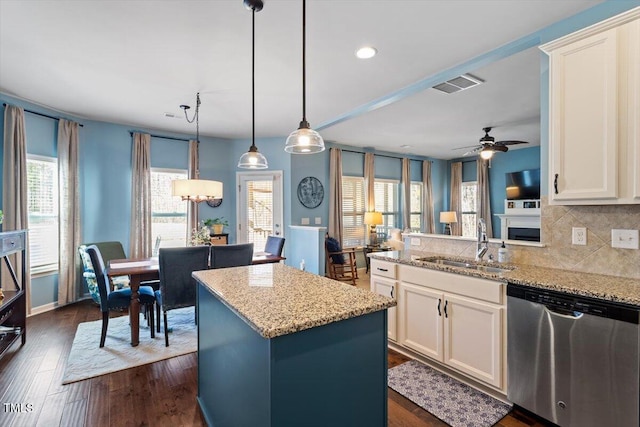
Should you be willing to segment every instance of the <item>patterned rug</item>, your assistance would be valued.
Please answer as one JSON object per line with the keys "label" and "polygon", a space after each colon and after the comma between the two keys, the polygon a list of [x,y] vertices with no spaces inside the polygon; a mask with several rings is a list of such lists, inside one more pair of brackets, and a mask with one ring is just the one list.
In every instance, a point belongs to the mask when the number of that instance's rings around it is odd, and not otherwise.
{"label": "patterned rug", "polygon": [[197,351],[197,329],[194,319],[194,308],[190,307],[168,311],[169,339],[169,347],[165,347],[163,314],[160,315],[161,332],[156,334],[154,340],[150,336],[150,331],[146,321],[141,315],[140,326],[139,345],[135,347],[130,346],[130,325],[128,316],[123,316],[110,319],[104,348],[99,347],[102,321],[85,322],[78,325],[76,333],[67,362],[62,384],[66,384],[174,357]]}
{"label": "patterned rug", "polygon": [[417,361],[413,360],[388,369],[388,383],[389,387],[401,394],[427,411],[453,427],[491,427],[511,411],[511,406],[481,392]]}

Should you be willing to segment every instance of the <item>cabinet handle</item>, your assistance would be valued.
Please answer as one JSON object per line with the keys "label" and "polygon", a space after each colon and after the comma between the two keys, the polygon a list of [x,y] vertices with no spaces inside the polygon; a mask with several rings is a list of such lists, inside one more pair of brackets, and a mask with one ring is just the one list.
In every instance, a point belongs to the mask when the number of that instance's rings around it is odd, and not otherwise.
{"label": "cabinet handle", "polygon": [[439,316],[441,316],[442,315],[441,310],[441,300],[439,297],[438,301],[438,305],[437,308]]}
{"label": "cabinet handle", "polygon": [[394,286],[391,287],[390,297],[393,298],[394,298]]}
{"label": "cabinet handle", "polygon": [[383,268],[377,267],[377,270],[385,272],[389,271],[387,270],[389,269],[385,269]]}
{"label": "cabinet handle", "polygon": [[445,317],[445,318],[449,318],[448,317],[447,309],[448,301],[445,301],[444,309]]}
{"label": "cabinet handle", "polygon": [[554,183],[554,188],[555,194],[558,194],[558,180],[559,174],[555,174]]}

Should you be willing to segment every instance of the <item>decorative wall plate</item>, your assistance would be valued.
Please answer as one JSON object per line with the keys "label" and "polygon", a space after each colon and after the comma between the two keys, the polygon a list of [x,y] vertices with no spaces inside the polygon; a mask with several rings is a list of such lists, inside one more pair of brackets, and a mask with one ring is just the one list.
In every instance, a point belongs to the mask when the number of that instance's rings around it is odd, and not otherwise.
{"label": "decorative wall plate", "polygon": [[316,177],[305,177],[299,182],[297,189],[297,195],[299,200],[302,205],[308,208],[315,208],[321,204],[324,196],[324,191],[322,183]]}
{"label": "decorative wall plate", "polygon": [[221,198],[217,199],[209,200],[206,201],[207,205],[213,208],[218,207],[222,204],[223,199]]}

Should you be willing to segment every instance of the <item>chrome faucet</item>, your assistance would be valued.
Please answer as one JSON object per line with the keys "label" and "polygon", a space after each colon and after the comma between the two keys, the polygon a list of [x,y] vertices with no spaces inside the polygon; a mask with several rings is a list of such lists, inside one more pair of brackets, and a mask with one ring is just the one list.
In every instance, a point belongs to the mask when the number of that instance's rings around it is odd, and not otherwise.
{"label": "chrome faucet", "polygon": [[483,218],[478,220],[477,227],[477,249],[475,259],[477,261],[481,261],[483,257],[488,250],[488,241],[486,231],[486,224]]}

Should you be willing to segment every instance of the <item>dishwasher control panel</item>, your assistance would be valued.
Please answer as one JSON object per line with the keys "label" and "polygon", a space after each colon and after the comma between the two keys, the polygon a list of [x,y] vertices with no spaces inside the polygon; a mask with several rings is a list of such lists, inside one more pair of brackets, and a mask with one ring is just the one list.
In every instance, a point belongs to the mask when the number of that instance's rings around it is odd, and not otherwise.
{"label": "dishwasher control panel", "polygon": [[577,314],[579,313],[614,319],[636,324],[640,324],[640,307],[632,306],[610,301],[601,300],[594,298],[519,285],[509,283],[507,289],[507,295],[534,303],[543,305],[551,310],[561,313],[572,314]]}

